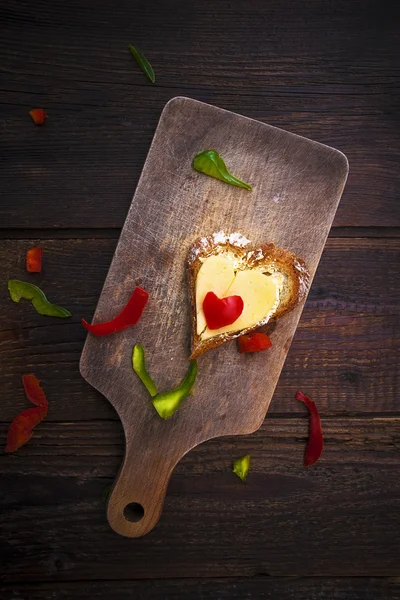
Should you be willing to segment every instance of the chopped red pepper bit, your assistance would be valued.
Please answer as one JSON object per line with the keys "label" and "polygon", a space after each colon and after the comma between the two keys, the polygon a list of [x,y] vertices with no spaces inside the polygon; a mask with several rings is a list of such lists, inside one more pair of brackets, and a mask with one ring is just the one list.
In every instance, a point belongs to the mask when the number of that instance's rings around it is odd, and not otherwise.
{"label": "chopped red pepper bit", "polygon": [[243,299],[239,296],[235,295],[223,298],[219,298],[214,292],[210,291],[206,295],[203,302],[203,310],[207,325],[210,330],[215,330],[229,325],[235,322],[239,317],[243,311],[244,307]]}
{"label": "chopped red pepper bit", "polygon": [[310,428],[309,439],[305,454],[304,461],[304,466],[310,466],[317,462],[321,455],[324,446],[321,422],[317,407],[313,401],[298,390],[296,393],[296,399],[305,403],[310,413]]}
{"label": "chopped red pepper bit", "polygon": [[252,333],[243,335],[238,338],[238,348],[240,353],[252,353],[262,351],[267,349],[271,347],[272,343],[269,337],[265,333],[259,332],[254,332]]}
{"label": "chopped red pepper bit", "polygon": [[37,108],[29,111],[29,114],[33,120],[36,125],[43,125],[45,120],[47,116],[46,112],[41,108]]}
{"label": "chopped red pepper bit", "polygon": [[142,314],[144,308],[148,301],[149,295],[144,289],[138,286],[135,289],[130,299],[127,304],[119,314],[115,318],[108,322],[96,324],[89,324],[83,318],[82,321],[83,326],[90,332],[97,336],[108,335],[122,330],[138,322]]}
{"label": "chopped red pepper bit", "polygon": [[29,441],[33,434],[33,428],[42,421],[47,414],[48,410],[48,402],[43,390],[40,385],[40,381],[32,374],[27,374],[22,378],[25,391],[28,399],[37,406],[24,411],[13,420],[9,428],[7,439],[7,443],[5,451],[9,453],[13,452]]}
{"label": "chopped red pepper bit", "polygon": [[42,265],[43,249],[40,247],[35,247],[28,250],[26,256],[26,268],[28,272],[36,273],[40,273],[42,269]]}

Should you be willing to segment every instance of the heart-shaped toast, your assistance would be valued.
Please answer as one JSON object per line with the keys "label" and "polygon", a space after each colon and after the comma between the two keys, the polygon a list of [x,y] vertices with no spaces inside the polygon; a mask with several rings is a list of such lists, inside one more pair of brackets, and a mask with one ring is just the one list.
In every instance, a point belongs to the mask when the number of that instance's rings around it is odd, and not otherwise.
{"label": "heart-shaped toast", "polygon": [[[304,262],[288,250],[277,248],[271,243],[253,249],[250,241],[240,234],[236,233],[228,235],[220,232],[210,236],[199,238],[190,248],[188,260],[188,269],[190,300],[192,312],[192,353],[190,358],[195,358],[208,350],[249,332],[267,323],[272,318],[276,319],[292,309],[304,297],[309,285],[310,277]],[[235,320],[229,324],[218,328],[209,328],[204,310],[204,301],[209,291],[219,299],[239,296],[243,301],[243,309]],[[214,300],[215,310],[219,309]],[[209,309],[206,302],[206,314]]]}

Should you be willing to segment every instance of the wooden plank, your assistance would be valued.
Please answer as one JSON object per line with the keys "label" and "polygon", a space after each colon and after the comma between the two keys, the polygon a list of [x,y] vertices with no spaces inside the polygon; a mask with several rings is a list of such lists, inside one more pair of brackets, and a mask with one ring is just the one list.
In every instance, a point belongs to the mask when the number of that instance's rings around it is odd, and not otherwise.
{"label": "wooden plank", "polygon": [[[392,226],[396,223],[399,150],[399,130],[396,126],[398,77],[395,3],[388,3],[383,11],[379,0],[331,3],[328,9],[316,0],[299,3],[255,0],[247,5],[240,1],[219,3],[212,11],[201,1],[193,8],[179,0],[173,0],[170,10],[162,7],[127,5],[87,2],[84,9],[74,0],[68,9],[59,1],[34,4],[11,1],[0,9],[4,32],[0,41],[3,68],[7,73],[7,84],[3,85],[1,111],[4,152],[2,183],[3,198],[0,219],[2,227],[121,227],[163,105],[174,95],[188,95],[338,147],[349,156],[351,170],[347,188],[335,222],[336,226]],[[130,42],[140,44],[154,65],[158,79],[153,87],[133,62],[125,45]],[[50,116],[44,128],[34,127],[26,112],[34,105],[44,105]],[[81,17],[78,24],[71,17],[76,7]],[[21,38],[30,49],[28,58],[21,45]]]}
{"label": "wooden plank", "polygon": [[[342,106],[333,92],[328,102],[318,93],[301,90],[286,96],[269,90],[254,102],[268,108],[255,111],[247,96],[227,95],[222,92],[206,92],[201,89],[160,89],[155,100],[147,97],[150,93],[134,86],[124,86],[124,90],[106,91],[110,98],[108,110],[114,115],[111,121],[104,117],[104,104],[100,99],[96,105],[86,105],[84,96],[70,117],[68,106],[60,104],[54,95],[47,99],[46,106],[52,117],[40,131],[33,129],[25,108],[38,103],[37,94],[24,93],[14,94],[5,93],[8,102],[0,108],[0,114],[8,125],[1,138],[7,143],[7,153],[2,180],[4,197],[0,213],[2,227],[121,227],[137,184],[158,118],[165,103],[174,96],[184,93],[319,141],[340,148],[350,159],[350,175],[334,226],[393,226],[400,223],[396,217],[398,174],[394,167],[397,160],[398,132],[390,115],[392,99],[390,95],[373,97],[375,104],[371,115],[371,96],[358,96],[357,89],[349,97],[344,93],[347,103],[354,107],[354,115]],[[22,96],[25,106],[17,106],[22,102],[15,97]],[[298,115],[301,102],[307,104]],[[108,84],[97,84],[104,89]]]}
{"label": "wooden plank", "polygon": [[[106,72],[110,83],[126,82],[146,86],[147,81],[127,56],[123,63],[114,59],[122,55],[119,49],[126,36],[140,46],[152,62],[159,82],[165,84],[169,79],[163,70],[184,82],[190,81],[194,73],[203,84],[223,83],[232,91],[256,89],[260,82],[273,80],[274,73],[281,75],[280,87],[297,80],[296,68],[300,70],[303,84],[317,83],[321,85],[339,82],[363,81],[377,85],[382,84],[382,75],[389,79],[383,85],[396,84],[397,53],[397,27],[393,19],[398,15],[398,7],[386,3],[383,15],[381,6],[376,0],[366,4],[359,0],[348,3],[338,0],[325,10],[317,0],[307,0],[300,5],[290,0],[281,1],[282,13],[276,12],[277,2],[271,2],[267,8],[260,0],[249,3],[224,0],[210,12],[208,2],[201,2],[191,8],[182,0],[172,0],[168,5],[154,7],[153,3],[127,6],[123,1],[114,4],[86,2],[81,11],[81,19],[78,24],[69,10],[58,0],[47,6],[46,0],[38,0],[37,7],[43,17],[32,28],[32,19],[36,14],[30,3],[18,3],[12,0],[2,10],[2,16],[9,28],[5,33],[10,51],[7,60],[19,66],[18,73],[29,76],[33,65],[37,76],[45,74],[46,69],[57,66],[64,76],[94,82],[102,81]],[[15,36],[22,30],[33,50],[24,65],[16,62],[23,54],[21,48],[17,46]],[[38,60],[43,40],[54,43],[58,40],[58,54]],[[370,39],[355,58],[350,52],[357,48],[358,39]],[[109,31],[108,46],[95,35],[102,31]],[[87,52],[76,53],[84,41],[84,31],[88,34]],[[195,63],[201,49],[204,60],[198,67]],[[242,71],[248,66],[250,57],[253,61],[244,80]],[[71,10],[80,6],[79,0],[70,0]],[[232,54],[232,32],[235,36],[236,52]],[[346,38],[352,31],[358,35],[354,40]],[[126,21],[131,14],[135,21],[132,25]],[[68,39],[72,43],[68,49],[63,42]],[[312,13],[313,21],[303,22]],[[383,40],[379,37],[382,31],[386,34]],[[112,13],[114,19],[106,21]],[[71,37],[71,27],[76,35]],[[372,19],[379,16],[379,23]],[[269,59],[266,69],[265,58]],[[347,64],[352,70],[346,71]]]}
{"label": "wooden plank", "polygon": [[[384,238],[395,238],[400,237],[400,228],[396,227],[333,227],[330,232],[329,237],[335,238],[339,237],[342,238],[355,237],[362,238],[366,237],[379,239]],[[100,232],[105,230],[99,230]],[[100,234],[99,237],[103,237]]]}
{"label": "wooden plank", "polygon": [[[316,398],[323,414],[367,413],[400,411],[398,388],[399,365],[396,356],[399,340],[398,321],[399,240],[350,239],[329,239],[270,408],[271,413],[302,414],[302,407],[294,399],[294,393],[298,387]],[[91,319],[117,240],[4,240],[0,249],[0,263],[3,267],[4,279],[19,278],[36,282],[43,287],[50,299],[69,308],[74,313],[70,321],[40,317],[28,303],[13,304],[9,298],[6,286],[0,288],[2,360],[3,385],[1,419],[8,421],[27,405],[20,382],[21,375],[28,370],[36,373],[43,381],[51,402],[48,420],[63,420],[117,418],[111,406],[80,377],[78,370],[79,358],[86,332],[80,324],[80,316]],[[44,272],[36,277],[25,272],[24,260],[26,248],[39,242],[44,247]]]}
{"label": "wooden plank", "polygon": [[249,578],[234,578],[188,579],[141,581],[66,582],[56,584],[40,583],[36,584],[0,586],[0,593],[3,600],[15,600],[20,597],[26,600],[64,600],[71,598],[78,600],[108,600],[112,599],[125,600],[165,600],[170,597],[176,600],[201,600],[212,599],[225,600],[264,599],[279,598],[279,600],[309,600],[313,598],[321,600],[394,600],[400,596],[400,583],[398,578],[376,578],[370,577],[348,578],[335,578],[323,577],[307,578],[261,577],[257,576]]}
{"label": "wooden plank", "polygon": [[[2,583],[40,581],[103,580],[149,579],[187,577],[226,577],[263,575],[280,576],[397,576],[400,568],[400,538],[393,534],[400,526],[399,499],[400,495],[398,443],[400,432],[400,418],[333,418],[323,420],[326,446],[320,461],[312,469],[301,466],[308,428],[308,417],[303,418],[267,418],[261,430],[252,435],[223,438],[205,443],[192,451],[179,463],[172,477],[162,518],[153,532],[141,539],[127,539],[115,534],[106,521],[102,492],[116,474],[124,449],[121,427],[117,422],[42,423],[29,444],[13,455],[0,455],[1,485],[2,489],[0,519],[2,534]],[[243,484],[230,470],[232,460],[246,453],[251,453],[252,464],[247,483]],[[1,435],[2,440],[7,428],[2,424]]]}

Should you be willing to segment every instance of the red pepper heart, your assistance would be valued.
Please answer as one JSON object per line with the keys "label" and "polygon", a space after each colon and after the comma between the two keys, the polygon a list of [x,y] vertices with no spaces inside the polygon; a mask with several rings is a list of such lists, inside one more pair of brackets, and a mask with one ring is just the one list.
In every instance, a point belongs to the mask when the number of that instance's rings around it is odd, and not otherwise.
{"label": "red pepper heart", "polygon": [[216,295],[214,292],[208,292],[203,302],[203,310],[207,325],[210,330],[218,329],[234,323],[239,317],[243,311],[244,305],[243,299],[239,296],[235,295],[220,299]]}

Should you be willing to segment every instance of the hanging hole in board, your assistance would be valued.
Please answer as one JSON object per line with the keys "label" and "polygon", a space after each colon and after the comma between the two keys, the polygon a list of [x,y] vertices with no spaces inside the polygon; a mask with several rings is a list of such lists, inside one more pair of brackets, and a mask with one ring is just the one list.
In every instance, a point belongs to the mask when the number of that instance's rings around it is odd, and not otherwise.
{"label": "hanging hole in board", "polygon": [[144,515],[144,509],[142,505],[135,502],[133,502],[126,505],[123,512],[125,519],[131,522],[137,522],[141,521]]}

